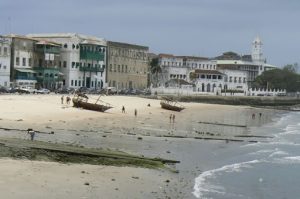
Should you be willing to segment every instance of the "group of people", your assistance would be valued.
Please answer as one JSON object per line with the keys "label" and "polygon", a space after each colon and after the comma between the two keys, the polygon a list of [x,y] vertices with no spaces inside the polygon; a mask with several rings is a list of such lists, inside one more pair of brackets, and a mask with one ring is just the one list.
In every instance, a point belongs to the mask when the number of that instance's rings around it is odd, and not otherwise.
{"label": "group of people", "polygon": [[[122,113],[126,113],[125,108],[125,106],[122,106]],[[137,116],[137,109],[134,109],[134,114],[136,118]]]}
{"label": "group of people", "polygon": [[[252,119],[255,119],[255,113],[252,114]],[[262,117],[262,113],[259,113],[259,117],[261,118]]]}
{"label": "group of people", "polygon": [[175,114],[170,114],[169,118],[170,120],[170,124],[171,122],[175,123]]}
{"label": "group of people", "polygon": [[[71,99],[68,95],[66,98],[66,104],[70,104]],[[64,96],[62,96],[61,99],[61,104],[64,104]]]}

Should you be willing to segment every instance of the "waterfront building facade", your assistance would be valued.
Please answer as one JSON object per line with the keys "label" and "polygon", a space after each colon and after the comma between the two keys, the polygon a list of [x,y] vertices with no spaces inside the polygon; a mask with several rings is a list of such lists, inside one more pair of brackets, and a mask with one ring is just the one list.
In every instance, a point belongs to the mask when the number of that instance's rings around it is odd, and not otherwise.
{"label": "waterfront building facade", "polygon": [[136,45],[132,44],[110,41],[108,41],[107,44],[108,51],[107,56],[107,64],[108,68],[107,73],[107,80],[108,86],[117,88],[117,90],[126,89],[145,89],[148,85],[149,69],[148,54],[149,48],[145,46]]}
{"label": "waterfront building facade", "polygon": [[59,72],[58,76],[62,83],[62,87],[72,88],[76,88],[85,87],[93,89],[100,89],[105,86],[106,72],[105,74],[106,66],[106,42],[104,39],[91,36],[84,35],[73,33],[55,33],[53,34],[32,34],[28,35],[29,37],[40,40],[45,40],[50,41],[61,46],[59,56],[57,56],[57,60]]}
{"label": "waterfront building facade", "polygon": [[10,71],[10,77],[12,84],[12,86],[17,87],[23,86],[35,88],[37,81],[36,77],[36,73],[33,69],[34,63],[33,64],[34,56],[34,52],[35,44],[38,40],[23,36],[10,34],[12,35],[10,35],[5,36],[10,39],[11,39],[11,48]]}
{"label": "waterfront building facade", "polygon": [[3,37],[5,36],[0,36],[0,87],[9,87],[10,85],[10,71],[11,45],[11,38]]}

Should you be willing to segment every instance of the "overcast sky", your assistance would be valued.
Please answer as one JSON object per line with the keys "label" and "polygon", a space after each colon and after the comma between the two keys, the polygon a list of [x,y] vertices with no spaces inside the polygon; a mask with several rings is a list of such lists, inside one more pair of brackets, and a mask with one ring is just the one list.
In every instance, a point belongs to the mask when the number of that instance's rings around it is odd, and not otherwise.
{"label": "overcast sky", "polygon": [[0,34],[14,33],[19,34],[61,32],[73,32],[92,35],[115,41],[139,44],[149,46],[152,53],[169,53],[177,55],[188,55],[214,57],[226,51],[234,51],[240,54],[250,54],[252,41],[258,34],[263,42],[263,53],[269,63],[281,66],[289,63],[300,62],[300,0],[294,0],[53,0],[49,1],[37,0],[0,0]]}

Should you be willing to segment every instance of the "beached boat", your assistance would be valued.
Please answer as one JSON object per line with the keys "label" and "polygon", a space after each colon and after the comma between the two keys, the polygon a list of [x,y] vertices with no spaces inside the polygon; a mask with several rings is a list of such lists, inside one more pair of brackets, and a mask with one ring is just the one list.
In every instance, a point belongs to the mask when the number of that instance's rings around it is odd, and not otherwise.
{"label": "beached boat", "polygon": [[[88,97],[84,94],[76,94],[74,98],[72,99],[73,103],[73,106],[78,108],[82,108],[88,110],[103,112],[104,112],[109,109],[113,108],[110,104],[106,103],[105,103],[102,101],[100,101],[100,96],[98,99],[95,103],[88,102]],[[102,102],[102,104],[97,103],[99,102]]]}
{"label": "beached boat", "polygon": [[185,110],[185,107],[181,105],[177,102],[172,100],[172,99],[167,98],[163,98],[160,103],[161,104],[161,108],[174,111],[178,111],[179,112],[183,110],[184,108]]}

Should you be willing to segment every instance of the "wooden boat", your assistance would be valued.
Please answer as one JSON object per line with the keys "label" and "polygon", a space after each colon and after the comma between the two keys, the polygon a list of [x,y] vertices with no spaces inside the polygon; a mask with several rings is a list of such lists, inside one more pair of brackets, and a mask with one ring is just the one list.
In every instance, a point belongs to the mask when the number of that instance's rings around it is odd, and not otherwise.
{"label": "wooden boat", "polygon": [[174,111],[178,111],[179,112],[183,110],[184,108],[185,110],[185,107],[179,104],[179,103],[168,98],[163,98],[160,103],[161,104],[161,108]]}
{"label": "wooden boat", "polygon": [[107,103],[103,104],[99,104],[96,102],[100,101],[100,96],[98,99],[95,103],[88,102],[88,97],[84,94],[76,94],[74,98],[72,99],[73,103],[73,106],[78,108],[82,108],[88,110],[103,112],[104,112],[109,109],[114,108],[109,104]]}

